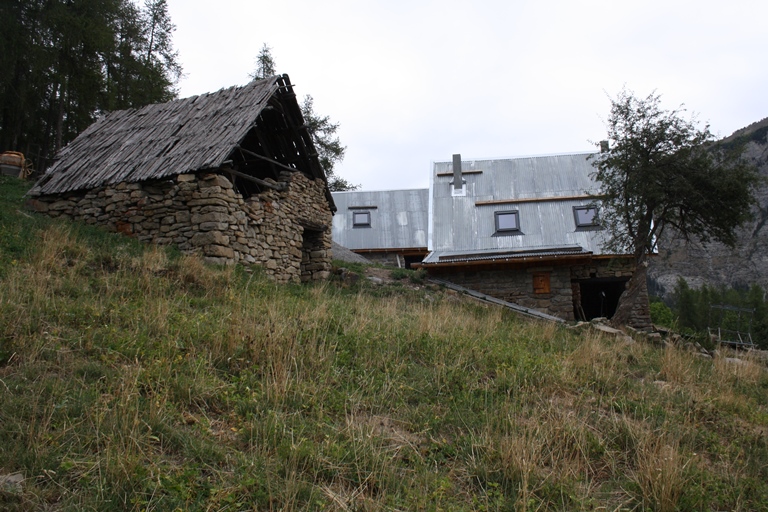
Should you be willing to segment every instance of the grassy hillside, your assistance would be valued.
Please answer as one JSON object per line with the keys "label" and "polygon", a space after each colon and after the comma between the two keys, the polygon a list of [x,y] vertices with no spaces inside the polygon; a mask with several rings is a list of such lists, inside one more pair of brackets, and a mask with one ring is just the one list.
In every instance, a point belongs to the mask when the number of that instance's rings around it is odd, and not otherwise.
{"label": "grassy hillside", "polygon": [[756,358],[704,360],[682,350],[608,339],[590,330],[580,332],[519,317],[404,278],[381,286],[362,278],[352,285],[336,282],[307,286],[278,286],[243,268],[211,268],[197,259],[83,226],[57,222],[22,211],[24,184],[0,176],[0,510],[768,510],[768,372]]}

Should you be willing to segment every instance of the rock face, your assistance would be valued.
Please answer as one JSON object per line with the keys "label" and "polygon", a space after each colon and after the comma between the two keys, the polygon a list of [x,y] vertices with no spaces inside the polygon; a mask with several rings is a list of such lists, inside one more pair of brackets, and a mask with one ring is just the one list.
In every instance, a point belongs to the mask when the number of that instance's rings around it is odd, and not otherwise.
{"label": "rock face", "polygon": [[207,262],[218,264],[244,263],[261,265],[267,274],[279,282],[321,280],[330,275],[332,257],[330,228],[332,215],[325,193],[325,184],[321,179],[312,180],[297,172],[283,172],[277,182],[270,180],[279,190],[267,189],[263,192],[244,198],[226,177],[216,173],[182,174],[169,179],[121,184],[84,191],[30,198],[28,205],[35,210],[53,217],[61,217],[99,225],[141,240],[162,245],[175,245],[183,252],[201,254]]}
{"label": "rock face", "polygon": [[768,290],[768,117],[735,133],[725,141],[744,136],[748,141],[745,156],[757,166],[765,181],[760,185],[756,195],[757,203],[753,209],[754,219],[739,230],[737,246],[733,249],[718,243],[711,243],[705,246],[698,244],[686,245],[682,240],[666,235],[660,242],[660,251],[658,257],[654,258],[649,268],[649,287],[652,294],[665,297],[671,294],[679,277],[683,277],[691,287],[698,287],[704,284],[729,287],[748,287],[755,283]]}

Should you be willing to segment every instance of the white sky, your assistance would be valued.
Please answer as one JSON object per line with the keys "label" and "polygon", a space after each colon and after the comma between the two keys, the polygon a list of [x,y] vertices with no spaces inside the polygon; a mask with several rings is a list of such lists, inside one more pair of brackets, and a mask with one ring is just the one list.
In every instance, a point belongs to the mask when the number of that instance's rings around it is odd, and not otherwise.
{"label": "white sky", "polygon": [[313,95],[316,112],[340,124],[338,135],[347,148],[345,160],[337,166],[337,173],[366,190],[428,187],[431,162],[449,160],[454,152],[466,158],[506,157],[594,150],[591,142],[603,139],[610,101],[625,86],[643,98],[656,89],[666,109],[684,106],[721,137],[768,116],[768,3],[764,0],[538,0],[265,0],[168,0],[170,17],[177,27],[174,39],[186,77],[179,83],[181,98],[247,83],[262,44],[269,44],[279,73],[288,73],[298,96]]}

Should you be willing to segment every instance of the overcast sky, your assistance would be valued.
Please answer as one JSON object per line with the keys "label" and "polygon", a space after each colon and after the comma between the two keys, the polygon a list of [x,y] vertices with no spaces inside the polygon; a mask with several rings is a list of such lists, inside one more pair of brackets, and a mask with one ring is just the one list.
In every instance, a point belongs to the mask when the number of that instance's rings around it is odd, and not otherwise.
{"label": "overcast sky", "polygon": [[641,97],[657,90],[666,109],[683,105],[720,137],[768,116],[768,43],[766,39],[767,2],[763,0],[645,0],[641,1],[555,0],[385,0],[254,0],[168,0],[170,15],[177,28],[173,39],[186,75],[179,84],[181,98],[247,83],[262,44],[269,44],[279,72],[289,74],[298,96],[313,95],[316,111],[340,124],[339,137],[347,148],[345,160],[337,167],[338,174],[366,190],[428,187],[431,162],[450,160],[453,153],[461,153],[465,159],[519,156],[588,151],[604,136],[610,101],[625,86]]}

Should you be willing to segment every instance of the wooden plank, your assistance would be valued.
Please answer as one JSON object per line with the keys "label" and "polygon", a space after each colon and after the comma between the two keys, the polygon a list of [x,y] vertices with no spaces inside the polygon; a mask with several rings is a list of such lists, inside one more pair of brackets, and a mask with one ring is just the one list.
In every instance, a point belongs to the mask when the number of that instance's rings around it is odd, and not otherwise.
{"label": "wooden plank", "polygon": [[478,206],[491,205],[510,204],[523,203],[542,202],[561,201],[576,200],[597,199],[593,196],[587,195],[574,195],[572,196],[558,196],[529,198],[507,199],[498,200],[476,201],[474,205]]}
{"label": "wooden plank", "polygon": [[[462,175],[473,174],[481,174],[484,172],[481,170],[462,170]],[[436,176],[441,177],[453,177],[453,173],[451,172],[443,172],[441,173],[437,173]]]}
{"label": "wooden plank", "polygon": [[467,294],[480,300],[493,303],[513,310],[524,315],[559,323],[565,323],[565,321],[561,318],[513,303],[505,301],[477,291],[469,289],[451,282],[433,278],[428,280],[459,292]]}
{"label": "wooden plank", "polygon": [[239,177],[246,180],[256,183],[264,187],[279,191],[284,191],[286,187],[283,185],[278,185],[270,183],[266,181],[235,170],[230,168],[225,168],[227,169],[222,169],[222,172],[229,173]]}
{"label": "wooden plank", "polygon": [[298,169],[287,166],[277,161],[267,157],[263,156],[241,147],[240,145],[235,148],[255,158],[263,160],[271,164],[285,169],[292,172],[296,172]]}

